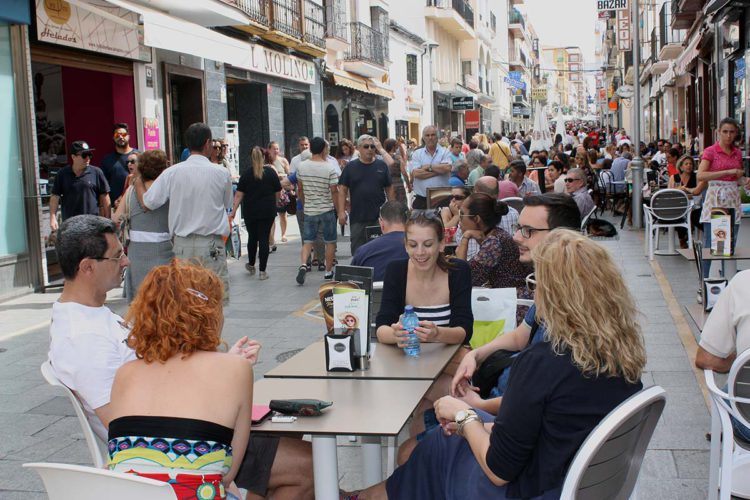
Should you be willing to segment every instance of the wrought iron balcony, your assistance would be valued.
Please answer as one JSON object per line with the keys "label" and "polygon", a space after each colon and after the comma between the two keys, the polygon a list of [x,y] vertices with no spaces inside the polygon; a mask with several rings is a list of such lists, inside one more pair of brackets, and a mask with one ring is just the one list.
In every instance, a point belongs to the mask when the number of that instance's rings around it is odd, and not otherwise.
{"label": "wrought iron balcony", "polygon": [[659,18],[660,29],[659,52],[661,59],[670,59],[676,57],[681,51],[681,45],[685,39],[685,30],[672,29],[672,21],[673,15],[668,4],[663,4],[660,11]]}
{"label": "wrought iron balcony", "polygon": [[465,21],[470,27],[474,28],[474,11],[466,0],[452,0],[452,7]]}
{"label": "wrought iron balcony", "polygon": [[303,17],[301,11],[300,4],[300,0],[271,0],[272,7],[271,26],[272,29],[288,36],[299,39],[302,37],[302,21]]}
{"label": "wrought iron balcony", "polygon": [[330,39],[334,39],[342,43],[348,44],[349,40],[348,33],[348,26],[346,20],[345,0],[326,0],[325,5],[325,23],[326,27],[325,36]]}
{"label": "wrought iron balcony", "polygon": [[308,43],[320,48],[325,49],[326,45],[325,40],[325,23],[323,11],[323,7],[308,0],[304,2],[305,22],[303,40]]}
{"label": "wrought iron balcony", "polygon": [[263,26],[269,26],[269,17],[270,13],[269,8],[270,0],[231,0],[229,3],[236,5],[241,10],[253,21]]}
{"label": "wrought iron balcony", "polygon": [[383,41],[383,35],[379,32],[364,24],[359,22],[349,23],[349,28],[351,35],[351,43],[350,48],[345,57],[345,61],[364,61],[381,67],[385,67],[385,53]]}

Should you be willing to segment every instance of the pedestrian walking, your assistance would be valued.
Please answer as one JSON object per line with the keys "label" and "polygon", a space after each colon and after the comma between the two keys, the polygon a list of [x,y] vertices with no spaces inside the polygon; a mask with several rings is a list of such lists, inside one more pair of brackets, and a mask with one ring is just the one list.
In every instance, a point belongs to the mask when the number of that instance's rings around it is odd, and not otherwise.
{"label": "pedestrian walking", "polygon": [[427,189],[433,187],[445,187],[449,185],[451,171],[450,152],[447,148],[438,145],[437,127],[433,126],[426,126],[423,131],[423,137],[424,147],[414,151],[409,167],[409,172],[415,196],[411,208],[418,210],[427,210]]}
{"label": "pedestrian walking", "polygon": [[224,238],[230,234],[227,212],[232,206],[232,184],[229,172],[211,163],[209,159],[213,142],[210,128],[205,123],[194,123],[188,127],[185,137],[191,154],[187,159],[166,169],[147,190],[142,178],[135,181],[139,202],[149,210],[155,210],[169,201],[168,221],[170,234],[174,240],[174,253],[177,258],[194,261],[216,273],[224,283],[224,300],[229,301],[229,285]]}
{"label": "pedestrian walking", "polygon": [[[270,142],[266,151],[266,162],[275,169],[280,180],[286,178],[290,172],[290,166],[287,160],[281,155],[280,148],[276,141]],[[281,233],[281,242],[287,242],[286,234],[287,226],[287,206],[290,199],[289,192],[284,192],[279,199],[280,203],[277,204],[276,211],[278,216]],[[271,251],[276,251],[275,236],[275,231],[276,225],[274,221],[270,231],[270,238]]]}
{"label": "pedestrian walking", "polygon": [[137,154],[139,151],[131,147],[129,141],[130,139],[128,125],[127,123],[117,123],[112,126],[113,139],[115,150],[103,158],[101,162],[101,168],[110,187],[110,199],[116,209],[122,195],[127,187],[126,180],[129,174],[128,163],[129,157],[133,154]]}

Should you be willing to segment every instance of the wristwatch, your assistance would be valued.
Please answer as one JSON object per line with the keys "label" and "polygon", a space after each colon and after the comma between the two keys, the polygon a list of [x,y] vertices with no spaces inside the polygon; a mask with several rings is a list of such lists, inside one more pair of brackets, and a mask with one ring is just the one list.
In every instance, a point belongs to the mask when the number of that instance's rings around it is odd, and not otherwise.
{"label": "wristwatch", "polygon": [[428,172],[433,172],[433,168],[431,164],[428,167]]}
{"label": "wristwatch", "polygon": [[477,413],[472,409],[463,409],[456,412],[455,422],[457,425],[457,431],[459,435],[463,436],[463,429],[466,424],[472,421],[479,420]]}

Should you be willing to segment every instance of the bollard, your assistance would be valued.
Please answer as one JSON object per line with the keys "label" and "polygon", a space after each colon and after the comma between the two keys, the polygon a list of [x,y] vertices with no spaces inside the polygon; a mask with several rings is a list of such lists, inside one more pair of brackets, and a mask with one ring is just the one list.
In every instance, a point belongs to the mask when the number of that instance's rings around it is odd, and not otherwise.
{"label": "bollard", "polygon": [[644,166],[643,160],[639,155],[631,161],[632,181],[631,213],[632,215],[632,225],[633,229],[641,229],[643,226],[642,216],[643,216],[642,202]]}

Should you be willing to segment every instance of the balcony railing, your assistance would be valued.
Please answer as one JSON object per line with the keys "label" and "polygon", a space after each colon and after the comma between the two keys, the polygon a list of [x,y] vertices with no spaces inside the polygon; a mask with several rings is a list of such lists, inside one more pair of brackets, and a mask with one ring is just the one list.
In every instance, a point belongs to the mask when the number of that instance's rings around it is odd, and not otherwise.
{"label": "balcony railing", "polygon": [[381,33],[362,23],[357,22],[348,24],[351,35],[351,43],[349,52],[346,55],[346,60],[353,61],[365,61],[383,67],[385,66],[385,55],[383,37]]}
{"label": "balcony railing", "polygon": [[520,12],[517,9],[513,8],[509,12],[509,24],[520,24],[525,30],[525,20]]}
{"label": "balcony railing", "polygon": [[323,11],[323,7],[309,0],[304,2],[305,18],[305,28],[303,38],[304,41],[317,47],[326,48],[325,37],[325,24]]}
{"label": "balcony railing", "polygon": [[681,30],[671,29],[673,15],[668,4],[663,4],[661,8],[659,16],[660,21],[660,39],[659,50],[668,44],[682,44],[685,39],[685,31]]}
{"label": "balcony railing", "polygon": [[650,40],[650,59],[653,64],[658,58],[658,43],[657,28],[653,28],[651,33]]}
{"label": "balcony railing", "polygon": [[302,34],[302,16],[300,8],[300,0],[272,0],[273,13],[271,27],[273,30],[278,31],[295,38],[301,38]]}
{"label": "balcony railing", "polygon": [[348,43],[348,28],[346,20],[346,13],[344,0],[326,0],[325,5],[325,16],[326,30],[325,34],[327,38],[333,38]]}
{"label": "balcony railing", "polygon": [[490,27],[493,33],[497,32],[496,31],[496,27],[497,23],[496,17],[494,13],[490,13]]}
{"label": "balcony railing", "polygon": [[427,6],[437,7],[444,9],[452,8],[471,28],[474,28],[474,11],[470,6],[468,1],[464,0],[427,0]]}
{"label": "balcony railing", "polygon": [[270,0],[233,0],[236,6],[246,14],[252,20],[264,26],[268,26],[269,22],[269,8]]}

